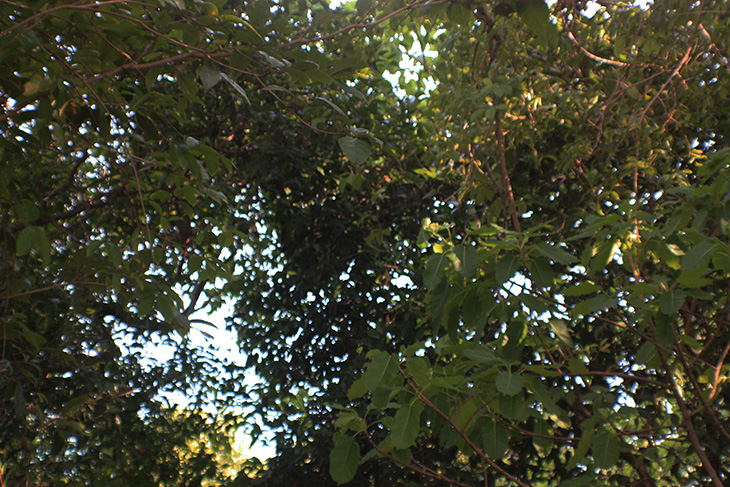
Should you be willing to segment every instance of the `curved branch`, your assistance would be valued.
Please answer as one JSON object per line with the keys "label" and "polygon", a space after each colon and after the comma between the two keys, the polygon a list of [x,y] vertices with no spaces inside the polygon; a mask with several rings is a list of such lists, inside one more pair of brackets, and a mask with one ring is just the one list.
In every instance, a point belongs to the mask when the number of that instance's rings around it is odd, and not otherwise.
{"label": "curved branch", "polygon": [[418,398],[422,402],[443,418],[466,443],[482,460],[501,474],[521,487],[531,487],[530,485],[523,482],[518,478],[508,472],[486,455],[486,453],[473,442],[464,431],[462,431],[449,415],[445,413],[434,404],[426,397],[423,394],[399,365],[399,371]]}

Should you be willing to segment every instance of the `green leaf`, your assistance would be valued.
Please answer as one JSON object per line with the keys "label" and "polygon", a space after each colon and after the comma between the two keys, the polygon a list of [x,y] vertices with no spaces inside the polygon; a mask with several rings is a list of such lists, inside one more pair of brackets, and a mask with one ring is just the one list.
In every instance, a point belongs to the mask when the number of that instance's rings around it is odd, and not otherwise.
{"label": "green leaf", "polygon": [[386,407],[389,403],[394,392],[395,388],[386,386],[380,386],[372,391],[371,398],[372,405],[377,408],[381,409]]}
{"label": "green leaf", "polygon": [[174,307],[173,306],[172,313],[173,317],[171,323],[175,329],[181,336],[185,336],[189,333],[191,328],[191,324],[189,318],[184,314]]}
{"label": "green leaf", "polygon": [[524,304],[528,308],[532,311],[540,315],[550,309],[549,305],[541,299],[530,294],[523,293],[518,297]]}
{"label": "green leaf", "polygon": [[16,255],[21,256],[28,254],[35,244],[37,237],[35,227],[27,226],[21,230],[18,236],[16,246]]}
{"label": "green leaf", "polygon": [[564,265],[569,265],[575,263],[578,259],[558,246],[554,246],[544,242],[536,244],[535,249],[549,259]]}
{"label": "green leaf", "polygon": [[468,399],[462,403],[457,405],[452,411],[450,415],[452,419],[455,423],[458,430],[464,433],[468,433],[475,425],[476,423],[475,419],[478,408],[476,401],[473,399]]}
{"label": "green leaf", "polygon": [[555,319],[550,319],[550,325],[553,332],[560,341],[569,348],[573,348],[573,343],[567,324],[564,320],[553,318]]}
{"label": "green leaf", "polygon": [[490,366],[497,362],[497,358],[491,351],[484,347],[480,347],[478,348],[469,348],[463,351],[463,355],[477,363],[484,365]]}
{"label": "green leaf", "polygon": [[434,289],[445,277],[445,270],[449,262],[447,255],[442,253],[438,253],[430,256],[427,261],[426,264],[423,277],[424,283],[427,289]]}
{"label": "green leaf", "polygon": [[545,259],[539,258],[534,258],[529,261],[528,266],[533,283],[539,287],[544,288],[551,287],[554,283],[554,276],[549,263]]}
{"label": "green leaf", "polygon": [[398,373],[399,369],[399,362],[395,356],[384,352],[378,352],[368,366],[363,376],[363,378],[368,388],[373,391],[380,386],[389,386]]}
{"label": "green leaf", "polygon": [[351,429],[356,431],[361,429],[362,425],[362,421],[358,414],[352,411],[343,411],[338,417],[334,425],[336,429],[343,430],[347,430]]}
{"label": "green leaf", "polygon": [[583,282],[573,286],[567,288],[561,292],[565,296],[578,296],[590,294],[594,293],[602,288],[596,284],[588,282]]}
{"label": "green leaf", "polygon": [[204,65],[201,69],[199,73],[199,77],[206,91],[212,88],[220,81],[221,77],[221,73],[217,70],[213,69],[206,65]]}
{"label": "green leaf", "polygon": [[602,270],[611,262],[618,251],[620,247],[621,241],[614,237],[613,239],[599,243],[594,247],[593,252],[594,256],[590,263],[589,274],[593,275]]}
{"label": "green leaf", "polygon": [[[335,83],[336,81],[331,75],[319,69],[314,68],[306,71],[305,75],[315,81],[322,83]],[[347,119],[349,119],[343,110],[338,107],[332,103],[325,99],[323,100],[326,101],[340,114]]]}
{"label": "green leaf", "polygon": [[481,288],[473,288],[464,299],[463,303],[462,316],[463,322],[465,327],[480,333],[486,323],[488,315],[488,311],[486,308],[488,304],[488,300],[478,292]]}
{"label": "green leaf", "polygon": [[32,97],[44,92],[48,91],[54,86],[54,82],[51,78],[37,76],[33,76],[29,81],[24,84],[24,88],[23,95],[27,97]]}
{"label": "green leaf", "polygon": [[24,325],[20,325],[23,333],[23,335],[26,339],[33,347],[36,351],[40,351],[42,347],[46,344],[47,340],[41,335],[33,331],[29,328]]}
{"label": "green leaf", "polygon": [[42,261],[46,264],[50,263],[51,257],[51,245],[48,239],[45,229],[42,227],[35,227],[36,231],[36,242],[35,246],[40,254]]}
{"label": "green leaf", "polygon": [[455,270],[467,278],[472,276],[476,270],[475,261],[477,254],[476,249],[470,245],[459,244],[454,247],[451,254]]}
{"label": "green leaf", "polygon": [[431,296],[430,306],[429,306],[431,314],[434,333],[436,333],[441,326],[445,308],[451,295],[451,287],[447,280],[443,280],[437,288],[433,292]]}
{"label": "green leaf", "polygon": [[712,257],[712,261],[713,265],[716,269],[730,269],[730,246],[723,244],[718,244],[718,246],[713,253]]}
{"label": "green leaf", "polygon": [[449,3],[448,14],[450,19],[457,24],[464,26],[467,26],[474,20],[473,9],[467,6],[463,6],[456,3]]}
{"label": "green leaf", "polygon": [[360,165],[366,161],[369,157],[371,152],[371,146],[367,141],[349,136],[345,136],[338,139],[338,144],[349,161],[356,165]]}
{"label": "green leaf", "polygon": [[360,459],[360,448],[356,441],[352,437],[339,433],[335,433],[333,438],[334,442],[334,446],[330,454],[330,474],[333,480],[340,485],[351,481],[355,476]]}
{"label": "green leaf", "polygon": [[682,270],[685,272],[696,270],[708,263],[717,244],[714,240],[706,239],[697,244],[690,249],[682,259]]}
{"label": "green leaf", "polygon": [[595,420],[592,419],[584,421],[581,425],[582,435],[578,445],[568,463],[567,467],[570,471],[575,468],[577,464],[581,462],[586,456],[592,445],[595,432],[594,426]]}
{"label": "green leaf", "polygon": [[523,381],[521,375],[510,370],[506,370],[499,373],[496,379],[495,384],[498,391],[504,394],[510,395],[514,395],[518,393],[522,390]]}
{"label": "green leaf", "polygon": [[483,436],[484,448],[485,453],[493,460],[500,460],[508,449],[509,447],[509,434],[506,428],[501,423],[489,420],[484,428]]}
{"label": "green leaf", "polygon": [[[532,437],[533,443],[540,457],[544,457],[548,455],[554,446],[554,442],[552,439],[543,437],[552,434],[546,421],[540,419],[535,422],[534,433],[537,435]],[[536,436],[541,435],[543,436]]]}
{"label": "green leaf", "polygon": [[244,89],[235,81],[229,76],[225,73],[219,73],[219,76],[231,86],[247,103],[248,105],[252,105]]}
{"label": "green leaf", "polygon": [[356,8],[358,15],[362,15],[369,11],[372,7],[374,0],[357,0],[356,3]]}
{"label": "green leaf", "polygon": [[546,388],[538,378],[532,377],[528,377],[529,381],[526,381],[526,387],[533,395],[536,400],[539,401],[545,411],[554,416],[561,421],[567,420],[567,415],[565,411],[557,405]]}
{"label": "green leaf", "polygon": [[519,0],[517,4],[517,10],[519,15],[525,23],[536,36],[543,37],[549,44],[554,45],[558,39],[558,32],[555,26],[551,23],[550,14],[547,5],[543,0]]}
{"label": "green leaf", "polygon": [[347,396],[349,400],[353,400],[361,397],[366,394],[369,389],[364,379],[364,377],[360,377],[352,383],[348,391]]}
{"label": "green leaf", "polygon": [[618,461],[619,457],[620,442],[616,435],[612,432],[604,429],[594,436],[592,448],[592,454],[597,467],[603,469],[608,469],[614,467]]}
{"label": "green leaf", "polygon": [[658,359],[658,352],[656,346],[648,341],[644,342],[638,350],[635,356],[635,362],[638,364],[645,365],[649,366],[650,364]]}
{"label": "green leaf", "polygon": [[686,296],[681,290],[676,290],[663,294],[659,299],[659,308],[661,312],[667,315],[672,315],[680,309],[684,303]]}
{"label": "green leaf", "polygon": [[517,256],[511,255],[507,255],[497,262],[495,270],[496,277],[498,284],[502,284],[515,275],[520,265],[520,260]]}
{"label": "green leaf", "polygon": [[[332,109],[343,117],[348,118],[344,111],[330,100],[324,97],[315,97],[314,100],[321,101],[329,105]],[[340,146],[345,150],[342,146],[342,139],[345,139],[349,137],[343,137],[339,139],[340,141]],[[361,140],[352,137],[348,138],[355,140]]]}
{"label": "green leaf", "polygon": [[271,16],[271,8],[269,2],[265,1],[253,1],[247,4],[246,13],[251,23],[252,24],[257,27],[264,27],[268,22]]}
{"label": "green leaf", "polygon": [[420,417],[424,405],[420,400],[414,399],[407,405],[400,407],[396,413],[390,427],[391,431],[390,436],[394,446],[399,449],[406,449],[413,445],[419,433]]}
{"label": "green leaf", "polygon": [[426,359],[419,357],[412,357],[406,360],[406,372],[416,383],[422,390],[431,382],[431,369]]}
{"label": "green leaf", "polygon": [[522,421],[527,417],[528,411],[527,403],[523,392],[519,391],[516,395],[507,395],[503,394],[499,396],[499,412],[504,418],[516,421]]}
{"label": "green leaf", "polygon": [[600,295],[595,297],[587,299],[573,307],[574,308],[569,311],[572,316],[586,315],[598,311],[607,309],[616,305],[617,299],[606,295]]}
{"label": "green leaf", "polygon": [[708,271],[707,262],[705,264],[696,269],[689,271],[682,269],[680,276],[676,279],[677,283],[686,289],[691,289],[700,288],[712,284],[712,280],[704,276]]}
{"label": "green leaf", "polygon": [[68,400],[61,410],[61,414],[65,416],[74,414],[94,396],[87,394],[82,394]]}
{"label": "green leaf", "polygon": [[560,483],[559,487],[577,487],[596,486],[602,484],[596,484],[596,477],[594,473],[590,472],[571,479],[566,480]]}

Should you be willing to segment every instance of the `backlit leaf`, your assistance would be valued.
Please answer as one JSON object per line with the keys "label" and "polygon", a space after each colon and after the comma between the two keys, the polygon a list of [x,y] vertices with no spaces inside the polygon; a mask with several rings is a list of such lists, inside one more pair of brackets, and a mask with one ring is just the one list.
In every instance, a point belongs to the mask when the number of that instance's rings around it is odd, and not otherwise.
{"label": "backlit leaf", "polygon": [[476,270],[475,261],[477,254],[475,247],[469,245],[459,244],[454,247],[451,254],[454,265],[454,267],[458,272],[466,277],[471,277]]}
{"label": "backlit leaf", "polygon": [[573,347],[573,342],[571,338],[567,323],[563,320],[555,318],[549,321],[551,328],[553,332],[560,341],[565,345],[569,347]]}

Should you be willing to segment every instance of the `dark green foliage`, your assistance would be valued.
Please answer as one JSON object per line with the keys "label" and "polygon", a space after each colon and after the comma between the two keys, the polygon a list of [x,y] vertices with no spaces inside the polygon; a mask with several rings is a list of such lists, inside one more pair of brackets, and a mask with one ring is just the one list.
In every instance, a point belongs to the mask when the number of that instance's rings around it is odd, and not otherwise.
{"label": "dark green foliage", "polygon": [[[309,485],[609,486],[720,485],[728,484],[727,303],[730,262],[727,88],[728,10],[722,2],[662,2],[649,8],[564,2],[352,2],[334,9],[322,2],[245,2],[165,0],[154,3],[5,2],[0,9],[0,218],[4,236],[0,242],[0,479],[4,485]],[[204,328],[193,312],[221,307],[227,299],[236,304],[226,326],[237,333],[248,363],[228,363],[215,352],[189,344]],[[277,455],[265,463],[238,458],[230,445],[240,427],[256,438],[265,429],[275,435]],[[170,344],[174,356],[164,364],[144,360],[143,347],[156,341]],[[168,407],[165,397],[178,392],[193,398],[187,408]],[[408,73],[399,65],[405,52],[419,68]],[[386,71],[400,75],[397,93],[383,77]],[[243,379],[246,370],[257,373],[258,384]]]}

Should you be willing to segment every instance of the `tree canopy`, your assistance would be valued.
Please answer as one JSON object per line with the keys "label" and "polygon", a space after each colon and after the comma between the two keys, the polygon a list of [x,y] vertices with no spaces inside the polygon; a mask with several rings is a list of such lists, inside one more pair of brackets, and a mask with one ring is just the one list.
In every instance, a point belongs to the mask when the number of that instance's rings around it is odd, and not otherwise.
{"label": "tree canopy", "polygon": [[[721,1],[634,3],[525,0],[484,2],[360,0],[336,6],[317,1],[6,1],[0,7],[0,215],[3,232],[0,289],[0,480],[3,485],[299,485],[612,486],[726,485],[730,480],[729,369],[730,201],[728,118],[730,11]],[[225,326],[236,333],[247,363],[232,361],[190,338],[210,327],[195,312],[219,309],[229,300],[235,307]],[[269,460],[240,458],[233,445],[237,430],[254,437],[272,431],[278,454]],[[144,361],[143,347],[160,341],[174,347],[174,356],[167,362]],[[193,398],[184,408],[164,399],[173,391]]]}

